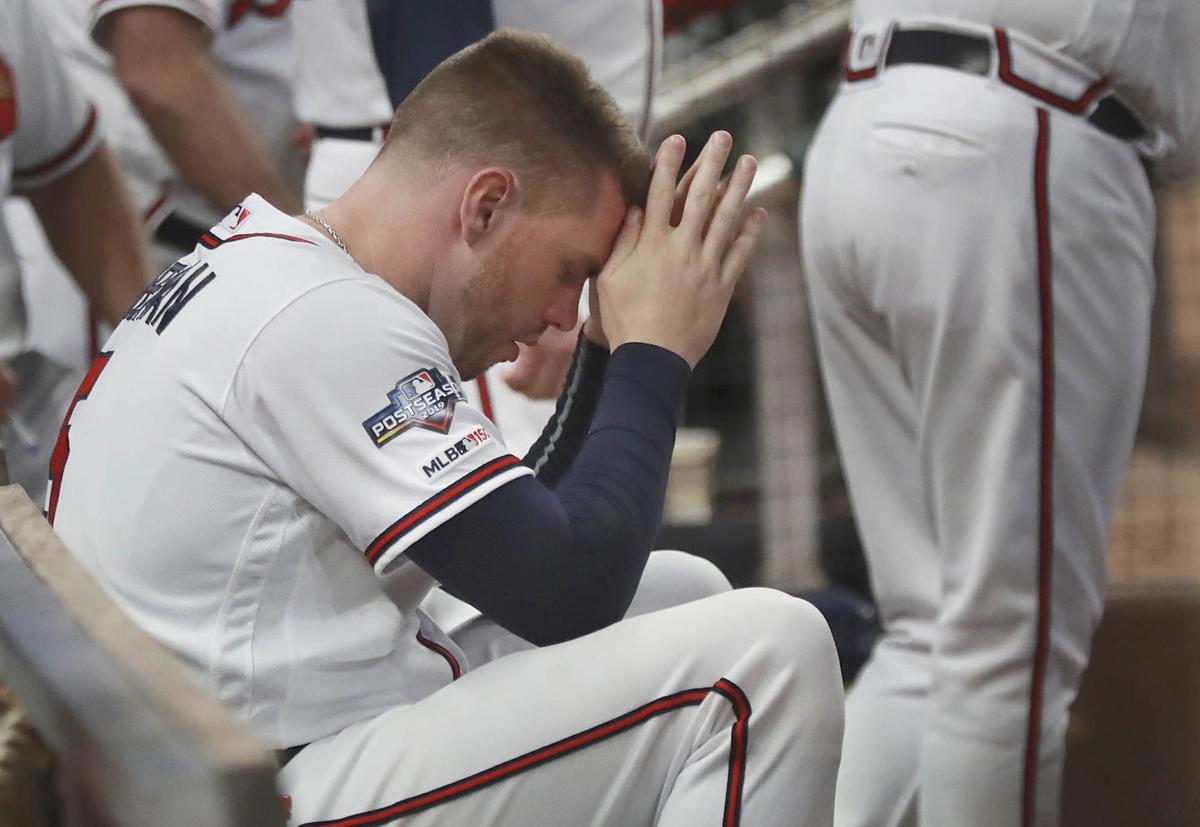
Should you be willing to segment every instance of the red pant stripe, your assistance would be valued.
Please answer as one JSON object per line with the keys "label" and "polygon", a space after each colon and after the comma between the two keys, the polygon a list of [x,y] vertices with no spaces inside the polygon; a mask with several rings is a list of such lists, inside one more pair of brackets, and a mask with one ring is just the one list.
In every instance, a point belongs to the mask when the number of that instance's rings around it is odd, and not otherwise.
{"label": "red pant stripe", "polygon": [[457,680],[461,675],[461,667],[455,656],[445,647],[424,637],[419,631],[416,636],[417,641],[423,646],[435,652],[443,657],[448,663],[452,673],[452,680]]}
{"label": "red pant stripe", "polygon": [[730,701],[735,713],[735,721],[731,729],[731,745],[726,798],[722,827],[736,827],[740,822],[741,803],[747,756],[750,705],[744,693],[736,684],[723,678],[710,687],[687,690],[660,698],[612,720],[460,780],[381,808],[339,819],[306,823],[301,827],[374,827],[455,799],[626,731],[657,716],[685,707],[698,705],[713,692]]}
{"label": "red pant stripe", "polygon": [[1049,645],[1052,564],[1054,544],[1053,523],[1054,377],[1052,263],[1047,170],[1050,130],[1048,109],[1037,108],[1038,130],[1034,161],[1034,191],[1039,301],[1041,329],[1041,383],[1038,554],[1037,559],[1038,589],[1037,625],[1033,659],[1025,753],[1022,808],[1022,827],[1033,827],[1035,821],[1042,704]]}

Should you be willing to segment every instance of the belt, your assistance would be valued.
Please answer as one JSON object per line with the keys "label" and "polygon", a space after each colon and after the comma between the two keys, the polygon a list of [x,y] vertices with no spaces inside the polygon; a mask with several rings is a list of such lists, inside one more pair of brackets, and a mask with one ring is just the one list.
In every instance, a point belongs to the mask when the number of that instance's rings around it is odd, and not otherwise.
{"label": "belt", "polygon": [[328,139],[336,139],[380,143],[387,136],[390,124],[384,124],[371,126],[342,128],[336,127],[330,127],[317,125],[315,129],[317,138]]}
{"label": "belt", "polygon": [[[995,41],[983,35],[928,29],[897,29],[892,30],[882,62],[885,66],[908,64],[935,65],[989,78],[994,70],[1001,81],[1048,104],[1082,116],[1100,130],[1121,140],[1132,141],[1147,137],[1149,132],[1137,116],[1109,90],[1104,82],[1096,83],[1078,98],[1068,99],[1019,77],[1011,69],[1007,34],[1001,29],[996,30]],[[875,71],[846,72],[847,79],[851,82],[873,76]]]}
{"label": "belt", "polygon": [[297,754],[307,746],[307,743],[293,747],[275,750],[275,755],[277,763],[280,769],[287,765]]}
{"label": "belt", "polygon": [[154,232],[155,240],[166,245],[182,250],[190,252],[198,242],[200,238],[208,229],[179,216],[179,213],[169,213],[159,224]]}

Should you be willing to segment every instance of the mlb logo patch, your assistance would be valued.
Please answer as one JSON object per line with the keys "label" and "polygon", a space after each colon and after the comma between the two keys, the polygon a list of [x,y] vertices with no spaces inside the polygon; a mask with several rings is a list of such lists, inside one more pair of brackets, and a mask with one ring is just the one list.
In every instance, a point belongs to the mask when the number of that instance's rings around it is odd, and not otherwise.
{"label": "mlb logo patch", "polygon": [[426,368],[414,372],[402,378],[388,394],[389,404],[362,423],[364,429],[377,447],[381,447],[410,428],[418,427],[444,434],[449,430],[452,421],[454,406],[464,398],[457,385],[436,368]]}
{"label": "mlb logo patch", "polygon": [[241,224],[252,215],[252,211],[242,205],[238,205],[223,219],[219,226],[223,229],[232,232],[236,231]]}

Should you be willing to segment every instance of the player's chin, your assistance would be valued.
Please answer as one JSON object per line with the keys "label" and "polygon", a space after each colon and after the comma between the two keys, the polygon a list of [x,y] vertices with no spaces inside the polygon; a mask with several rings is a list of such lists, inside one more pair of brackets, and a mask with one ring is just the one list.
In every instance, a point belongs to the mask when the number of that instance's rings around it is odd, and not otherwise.
{"label": "player's chin", "polygon": [[492,367],[498,364],[515,361],[521,351],[515,342],[510,342],[496,348],[486,355],[481,354],[476,358],[463,360],[462,364],[455,364],[463,381],[472,381],[483,374]]}

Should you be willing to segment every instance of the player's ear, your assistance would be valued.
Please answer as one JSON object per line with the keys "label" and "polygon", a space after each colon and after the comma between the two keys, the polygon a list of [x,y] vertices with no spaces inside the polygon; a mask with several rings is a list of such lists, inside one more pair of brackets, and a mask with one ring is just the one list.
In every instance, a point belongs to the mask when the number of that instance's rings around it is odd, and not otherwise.
{"label": "player's ear", "polygon": [[471,177],[464,190],[460,206],[460,224],[465,242],[472,246],[485,238],[519,208],[519,192],[517,180],[512,170],[502,167],[488,167],[480,170]]}

